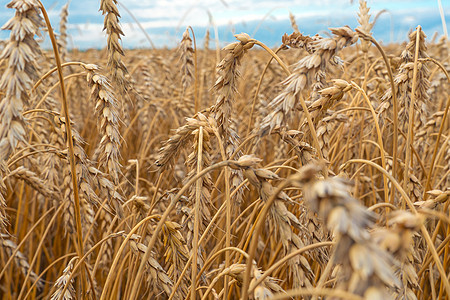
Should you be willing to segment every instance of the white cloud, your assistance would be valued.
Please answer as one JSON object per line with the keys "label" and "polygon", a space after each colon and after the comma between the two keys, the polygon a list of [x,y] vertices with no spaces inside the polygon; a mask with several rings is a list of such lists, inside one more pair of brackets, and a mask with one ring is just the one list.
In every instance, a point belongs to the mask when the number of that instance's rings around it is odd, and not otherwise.
{"label": "white cloud", "polygon": [[[279,33],[273,33],[268,25],[276,21],[289,29],[289,10],[295,15],[297,22],[301,28],[306,27],[312,28],[318,32],[327,28],[329,24],[342,25],[349,20],[355,24],[358,1],[354,0],[352,5],[349,0],[196,0],[118,0],[132,12],[149,34],[160,45],[174,45],[178,38],[178,33],[183,31],[185,27],[189,25],[202,32],[203,28],[209,25],[211,16],[216,26],[220,27],[224,34],[229,32],[233,29],[240,30],[247,30],[250,35],[261,22],[260,33],[267,29],[266,37],[270,34],[278,35]],[[100,6],[100,0],[76,0],[71,2],[69,12],[69,28],[74,44],[83,47],[103,47],[106,43],[105,35],[102,31],[104,18],[98,10]],[[416,23],[424,20],[426,12],[440,24],[439,16],[436,19],[437,5],[434,1],[406,0],[397,1],[385,0],[368,0],[372,15],[385,8],[392,14],[401,18],[395,17],[394,26],[415,27]],[[119,10],[122,17],[120,21],[125,33],[124,47],[132,47],[137,45],[146,46],[145,37],[124,8],[119,5]],[[53,27],[58,30],[59,13],[66,0],[42,0],[49,11]],[[0,23],[2,24],[14,14],[13,10],[2,9],[0,13]],[[382,16],[376,27],[382,26],[386,16]],[[10,32],[0,32],[0,38],[6,38]],[[448,3],[444,3],[444,10],[448,10]],[[233,39],[230,33],[226,39]],[[439,28],[434,23],[432,29]],[[279,40],[276,36],[271,40]]]}

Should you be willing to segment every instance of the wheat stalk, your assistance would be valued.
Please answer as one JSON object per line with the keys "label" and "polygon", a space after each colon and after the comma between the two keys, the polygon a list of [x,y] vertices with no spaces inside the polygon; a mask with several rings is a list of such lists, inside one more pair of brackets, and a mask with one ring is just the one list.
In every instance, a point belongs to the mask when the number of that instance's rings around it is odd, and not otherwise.
{"label": "wheat stalk", "polygon": [[343,48],[357,42],[358,36],[349,27],[331,28],[334,38],[325,38],[319,39],[313,42],[313,46],[314,52],[300,60],[295,66],[294,72],[282,83],[285,87],[282,93],[272,100],[269,105],[270,112],[263,120],[258,131],[259,135],[262,136],[269,134],[273,130],[286,126],[292,111],[298,102],[302,92],[308,85],[313,85],[313,90],[317,91],[323,88],[323,81],[329,63],[336,63],[336,54]]}
{"label": "wheat stalk", "polygon": [[119,23],[120,14],[117,5],[117,0],[101,0],[100,9],[105,17],[103,30],[105,30],[108,37],[107,41],[108,55],[108,62],[109,72],[112,80],[119,90],[124,95],[129,85],[128,81],[125,76],[128,72],[123,60],[124,52],[120,42],[121,38],[124,34]]}
{"label": "wheat stalk", "polygon": [[29,272],[29,276],[39,289],[43,288],[44,284],[43,280],[39,278],[37,274],[31,270],[30,271],[30,266],[26,257],[22,252],[17,250],[17,244],[8,238],[11,238],[6,234],[0,233],[0,240],[2,243],[2,249],[6,251],[10,257],[15,251],[14,259],[15,263],[25,277]]}
{"label": "wheat stalk", "polygon": [[102,137],[96,150],[96,154],[99,158],[99,163],[110,175],[116,185],[119,181],[119,176],[121,173],[119,160],[120,158],[120,151],[121,139],[119,131],[119,124],[120,120],[119,115],[119,105],[116,99],[113,91],[106,77],[103,76],[97,72],[98,67],[94,65],[86,65],[85,67],[88,72],[87,80],[89,85],[91,88],[91,98],[95,103],[95,110],[98,120],[98,126]]}
{"label": "wheat stalk", "polygon": [[59,52],[60,50],[61,59],[63,62],[67,60],[68,53],[67,46],[67,32],[68,14],[69,14],[68,10],[70,2],[69,0],[62,8],[61,10],[60,17],[60,24],[59,35],[57,41]]}
{"label": "wheat stalk", "polygon": [[[64,270],[63,269],[63,274],[56,280],[54,285],[57,289],[56,290],[52,295],[50,299],[53,300],[58,300],[60,299],[65,300],[69,300],[76,299],[76,294],[75,290],[73,286],[73,278],[69,280],[69,277],[71,277],[72,272],[74,264],[78,259],[78,257],[73,257],[69,262]],[[66,285],[68,285],[67,289],[66,290],[63,295],[63,290]]]}
{"label": "wheat stalk", "polygon": [[295,33],[299,33],[300,32],[298,26],[296,22],[295,17],[292,13],[293,12],[289,12],[289,18],[291,23],[291,27],[293,28]]}
{"label": "wheat stalk", "polygon": [[39,29],[42,25],[42,19],[39,13],[39,6],[36,1],[14,0],[7,4],[8,8],[16,9],[15,16],[8,21],[2,28],[4,30],[11,30],[10,38],[8,43],[3,50],[0,59],[7,61],[7,66],[2,75],[0,82],[0,90],[6,91],[0,104],[0,118],[1,122],[0,131],[0,151],[2,159],[7,159],[16,147],[19,141],[25,142],[26,127],[26,122],[22,114],[23,108],[28,102],[29,98],[27,90],[30,89],[33,81],[37,76],[38,68],[35,61],[40,54],[40,48],[34,38],[39,33]]}
{"label": "wheat stalk", "polygon": [[[371,240],[368,229],[374,225],[375,216],[364,207],[348,193],[348,183],[345,179],[337,177],[320,180],[316,179],[317,166],[309,165],[300,171],[303,175],[299,180],[303,186],[304,196],[312,211],[317,213],[322,218],[328,229],[333,233],[336,243],[333,255],[329,263],[340,264],[339,275],[340,280],[337,287],[361,296],[368,297],[382,296],[387,297],[386,288],[393,290],[402,286],[400,281],[395,275],[391,267],[395,262],[388,253],[377,247]],[[320,281],[319,287],[327,275],[325,271]]]}
{"label": "wheat stalk", "polygon": [[[370,34],[374,25],[374,22],[370,22],[371,15],[369,14],[370,10],[370,9],[367,5],[367,1],[361,0],[359,2],[358,23],[361,25],[357,27],[366,34]],[[361,50],[366,54],[369,50],[370,45],[371,43],[369,41],[365,40],[361,40]]]}
{"label": "wheat stalk", "polygon": [[[172,282],[168,276],[165,271],[157,261],[151,256],[146,260],[146,269],[149,276],[149,280],[153,282],[153,287],[158,290],[162,291],[169,295],[171,291]],[[129,242],[130,247],[135,254],[142,258],[144,254],[145,254],[147,250],[147,246],[139,242],[140,236],[133,234]]]}
{"label": "wheat stalk", "polygon": [[[274,202],[269,211],[269,218],[275,227],[280,240],[287,255],[288,254],[305,246],[300,237],[292,230],[292,226],[301,231],[306,230],[295,215],[289,211],[284,203],[292,201],[285,192],[280,192],[276,197]],[[280,177],[274,173],[266,169],[256,169],[251,166],[256,164],[259,160],[251,156],[243,156],[237,161],[244,164],[243,172],[251,184],[257,188],[261,199],[266,203],[269,198],[274,197],[275,189],[268,180],[280,180]],[[288,261],[290,273],[294,287],[312,287],[311,281],[313,273],[307,260],[304,256],[301,255]]]}
{"label": "wheat stalk", "polygon": [[194,60],[193,58],[194,50],[192,47],[192,39],[190,38],[188,29],[187,28],[183,34],[181,42],[179,46],[180,58],[180,66],[182,77],[182,82],[183,94],[192,83],[194,75],[193,76]]}
{"label": "wheat stalk", "polygon": [[[188,249],[186,245],[186,241],[180,231],[181,227],[179,224],[170,221],[166,221],[162,230],[164,238],[164,245],[166,248],[164,255],[166,258],[166,263],[169,267],[167,272],[172,281],[175,282],[180,278],[181,272],[185,265],[187,261],[189,256]],[[185,297],[187,293],[187,289],[186,282],[182,282],[181,286],[179,288],[181,297]]]}

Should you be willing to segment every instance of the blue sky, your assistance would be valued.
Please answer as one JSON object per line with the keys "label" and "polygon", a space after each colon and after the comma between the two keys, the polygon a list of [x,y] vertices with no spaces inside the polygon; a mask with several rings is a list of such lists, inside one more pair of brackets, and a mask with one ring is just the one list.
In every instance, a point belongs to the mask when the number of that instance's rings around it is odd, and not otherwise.
{"label": "blue sky", "polygon": [[[340,0],[230,0],[120,0],[126,6],[139,21],[157,47],[174,47],[179,40],[186,26],[193,26],[200,46],[206,29],[210,28],[212,38],[216,32],[222,46],[234,40],[233,33],[245,32],[271,46],[280,45],[282,34],[292,32],[289,20],[289,11],[294,14],[301,32],[308,35],[323,34],[330,27],[348,25],[353,28],[357,26],[358,1]],[[384,8],[388,11],[380,16],[374,28],[374,36],[385,43],[402,41],[406,39],[408,31],[420,24],[430,39],[435,32],[443,33],[437,0],[419,1],[415,0],[403,1],[374,0],[368,2],[373,17]],[[100,0],[72,0],[69,9],[69,22],[70,46],[82,49],[91,48],[102,48],[107,44],[103,30],[103,17],[99,11]],[[125,35],[123,42],[124,48],[141,48],[150,46],[143,33],[123,7],[119,6],[122,17],[121,22]],[[58,31],[60,10],[67,1],[55,0],[42,0],[49,13],[54,28]],[[3,6],[0,10],[0,23],[4,24],[14,13],[12,9],[7,9]],[[445,14],[446,22],[450,22],[450,0],[443,0],[442,3]],[[2,31],[0,35],[0,39],[6,39],[9,33]]]}

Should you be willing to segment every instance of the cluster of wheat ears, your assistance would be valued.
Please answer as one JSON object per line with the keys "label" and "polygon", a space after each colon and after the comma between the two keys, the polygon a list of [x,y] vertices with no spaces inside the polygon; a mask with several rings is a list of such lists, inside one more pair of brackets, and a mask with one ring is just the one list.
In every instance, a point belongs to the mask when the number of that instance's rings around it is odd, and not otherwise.
{"label": "cluster of wheat ears", "polygon": [[[107,40],[107,49],[81,52],[66,49],[68,5],[62,9],[59,33],[56,38],[45,10],[39,0],[13,0],[6,5],[15,14],[2,28],[11,32],[9,40],[1,42],[0,78],[0,298],[5,299],[409,299],[448,299],[450,295],[450,201],[449,42],[444,38],[428,39],[420,26],[409,34],[407,43],[382,46],[370,35],[375,22],[365,1],[360,1],[357,28],[344,27],[332,28],[326,36],[301,34],[291,14],[292,32],[281,37],[281,46],[273,50],[244,33],[235,35],[236,41],[220,49],[209,49],[209,32],[203,45],[197,45],[193,28],[186,29],[176,50],[124,50],[117,0],[100,0]],[[48,33],[54,51],[43,51],[39,45]]]}

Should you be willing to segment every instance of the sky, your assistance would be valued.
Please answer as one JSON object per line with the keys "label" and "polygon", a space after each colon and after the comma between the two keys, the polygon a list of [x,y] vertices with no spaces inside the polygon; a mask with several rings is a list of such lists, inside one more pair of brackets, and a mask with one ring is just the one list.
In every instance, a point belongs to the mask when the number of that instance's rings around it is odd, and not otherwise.
{"label": "sky", "polygon": [[[221,47],[234,40],[233,34],[244,32],[272,47],[280,45],[282,35],[293,31],[290,25],[289,11],[295,16],[299,29],[303,34],[312,35],[316,34],[327,35],[328,28],[348,25],[353,28],[357,27],[358,1],[342,0],[184,0],[120,0],[118,5],[121,16],[120,21],[125,35],[122,39],[123,47],[129,49],[155,47],[175,47],[187,26],[191,26],[196,34],[198,46],[202,46],[206,29],[210,30],[212,39],[217,37]],[[368,4],[371,9],[372,17],[383,11],[378,18],[373,30],[375,38],[384,43],[405,41],[409,30],[420,24],[430,40],[435,33],[444,34],[437,0],[408,0],[403,1],[383,0],[369,0]],[[106,38],[103,29],[103,17],[99,9],[101,0],[72,0],[69,7],[68,30],[70,37],[68,42],[69,47],[81,49],[95,48],[99,49],[106,46]],[[58,32],[60,10],[67,1],[57,0],[42,0],[49,14],[53,28]],[[3,24],[14,15],[14,10],[4,8],[6,1],[1,0],[3,6],[0,10],[0,24]],[[441,0],[446,22],[450,24],[450,0]],[[128,11],[137,19],[149,37],[149,41]],[[7,39],[10,32],[0,31],[0,39]],[[43,44],[49,46],[48,37]],[[210,47],[214,47],[212,40]]]}

